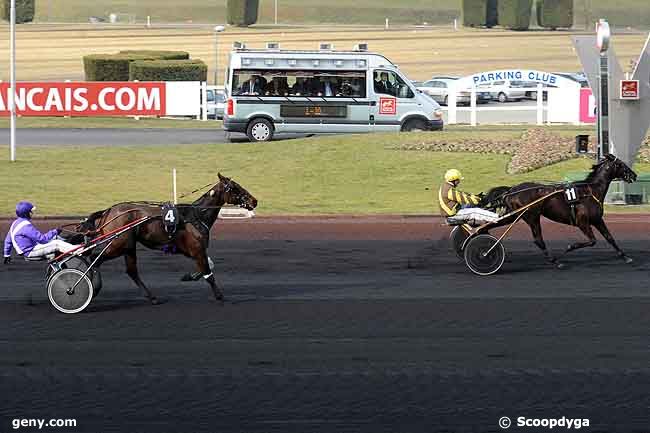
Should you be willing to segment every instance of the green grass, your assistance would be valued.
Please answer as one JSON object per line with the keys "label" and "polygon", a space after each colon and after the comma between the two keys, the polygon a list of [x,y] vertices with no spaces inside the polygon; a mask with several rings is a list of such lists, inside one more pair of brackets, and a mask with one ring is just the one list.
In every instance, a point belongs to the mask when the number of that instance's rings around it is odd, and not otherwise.
{"label": "green grass", "polygon": [[[191,120],[182,120],[158,118],[141,118],[137,120],[125,117],[74,117],[70,118],[58,117],[21,117],[17,119],[17,128],[74,128],[78,129],[91,128],[172,128],[180,129],[195,128],[214,128],[219,129],[223,126],[221,121],[207,120],[209,121]],[[3,117],[0,120],[0,128],[10,128],[10,118]]]}
{"label": "green grass", "polygon": [[[284,0],[278,3],[278,22],[283,23],[301,24],[307,23],[368,24],[383,25],[385,17],[393,23],[419,24],[425,22],[432,24],[449,24],[455,17],[460,17],[460,0],[402,0],[398,2],[387,0],[358,0],[352,3],[347,0],[314,1],[294,0]],[[138,22],[144,22],[149,14],[154,22],[189,22],[212,23],[225,22],[225,2],[208,2],[196,0],[173,1],[167,0],[93,0],[38,0],[35,19],[45,22],[88,22],[88,16],[98,16],[105,17],[110,13],[134,13]],[[601,17],[607,17],[610,23],[618,26],[625,25],[633,26],[650,25],[650,6],[646,0],[622,0],[613,4],[605,0],[576,0],[574,7],[575,23],[582,26],[587,20],[591,29],[595,20]],[[260,0],[259,24],[274,23],[274,0]]]}
{"label": "green grass", "polygon": [[[475,192],[484,191],[493,186],[513,184],[527,180],[560,180],[566,172],[587,170],[592,161],[587,159],[574,159],[522,175],[508,175],[504,172],[509,158],[504,155],[491,155],[394,150],[397,144],[427,139],[426,133],[396,134],[335,136],[257,144],[212,144],[154,147],[57,147],[21,148],[19,162],[11,163],[4,159],[0,162],[0,175],[4,184],[1,213],[9,216],[16,201],[27,199],[37,202],[40,215],[82,215],[124,200],[169,200],[171,195],[171,168],[176,167],[179,173],[179,191],[188,191],[216,179],[218,172],[233,177],[259,199],[258,214],[372,213],[437,213],[437,188],[446,168],[456,167],[465,173],[464,189]],[[505,131],[493,128],[463,132],[464,137],[473,134],[504,136]],[[635,168],[641,172],[650,172],[650,164],[640,164]],[[445,133],[451,137],[461,132],[453,130]],[[4,145],[0,150],[6,156],[9,150]]]}

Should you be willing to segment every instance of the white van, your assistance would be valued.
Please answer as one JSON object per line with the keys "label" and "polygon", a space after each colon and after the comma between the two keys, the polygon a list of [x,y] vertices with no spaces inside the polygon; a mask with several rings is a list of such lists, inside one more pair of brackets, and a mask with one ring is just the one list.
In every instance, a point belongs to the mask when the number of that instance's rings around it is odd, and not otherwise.
{"label": "white van", "polygon": [[269,44],[269,48],[263,50],[247,49],[239,45],[231,51],[225,86],[227,98],[223,121],[225,131],[245,133],[251,141],[268,141],[277,133],[354,133],[380,131],[439,130],[443,128],[442,109],[433,99],[417,90],[398,68],[382,55],[366,52],[365,44],[357,46],[353,51],[335,51],[323,43],[319,51],[298,51],[280,50],[277,44]]}

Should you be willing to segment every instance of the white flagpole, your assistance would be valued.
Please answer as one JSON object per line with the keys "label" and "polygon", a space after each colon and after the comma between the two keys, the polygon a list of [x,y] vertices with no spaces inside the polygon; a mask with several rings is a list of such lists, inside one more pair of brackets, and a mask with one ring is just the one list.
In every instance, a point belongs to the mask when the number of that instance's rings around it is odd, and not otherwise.
{"label": "white flagpole", "polygon": [[16,131],[15,92],[16,92],[15,71],[15,21],[16,17],[15,4],[15,0],[11,0],[10,7],[10,90],[9,94],[10,112],[10,154],[11,152],[10,161],[16,161],[16,139],[15,135]]}
{"label": "white flagpole", "polygon": [[173,168],[172,176],[173,178],[173,202],[176,206],[177,202],[177,173],[176,168]]}

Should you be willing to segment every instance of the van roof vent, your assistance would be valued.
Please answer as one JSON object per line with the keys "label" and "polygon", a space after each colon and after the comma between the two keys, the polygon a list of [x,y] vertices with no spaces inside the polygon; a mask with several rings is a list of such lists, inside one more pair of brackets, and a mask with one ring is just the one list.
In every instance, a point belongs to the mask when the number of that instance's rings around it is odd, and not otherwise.
{"label": "van roof vent", "polygon": [[368,44],[364,42],[365,43],[360,43],[355,45],[354,47],[354,51],[357,51],[364,52],[368,51]]}

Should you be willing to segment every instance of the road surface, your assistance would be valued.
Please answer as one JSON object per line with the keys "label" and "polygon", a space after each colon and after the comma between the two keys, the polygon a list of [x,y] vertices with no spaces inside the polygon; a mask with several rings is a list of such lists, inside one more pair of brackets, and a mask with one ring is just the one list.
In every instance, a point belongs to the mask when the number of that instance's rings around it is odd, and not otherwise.
{"label": "road surface", "polygon": [[[218,224],[210,250],[228,299],[223,306],[213,301],[206,283],[180,283],[178,278],[192,266],[187,259],[141,250],[139,264],[143,279],[165,303],[150,307],[124,273],[122,260],[103,265],[104,289],[85,312],[71,317],[58,313],[46,302],[42,263],[19,262],[0,268],[0,431],[10,431],[13,418],[76,418],[77,428],[42,431],[109,432],[497,432],[499,417],[556,418],[589,419],[589,432],[647,432],[650,402],[650,299],[647,215],[611,217],[610,228],[636,262],[625,266],[602,241],[594,248],[562,258],[569,267],[560,271],[544,263],[524,228],[516,230],[506,243],[509,256],[501,272],[489,278],[472,275],[450,250],[439,220],[427,217],[270,218]],[[545,225],[550,246],[557,254],[570,239],[580,238],[574,229]],[[510,431],[549,431],[511,427]]]}

